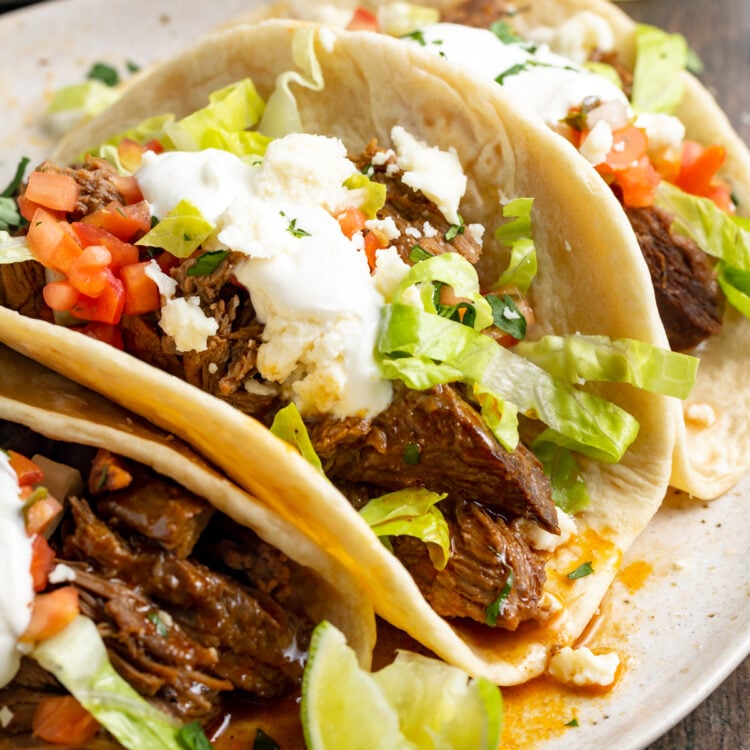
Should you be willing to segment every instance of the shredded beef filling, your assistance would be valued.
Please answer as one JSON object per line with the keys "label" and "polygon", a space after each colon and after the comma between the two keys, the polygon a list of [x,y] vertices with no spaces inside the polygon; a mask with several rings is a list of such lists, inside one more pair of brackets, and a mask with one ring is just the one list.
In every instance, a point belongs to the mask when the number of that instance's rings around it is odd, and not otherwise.
{"label": "shredded beef filling", "polygon": [[[65,516],[50,541],[58,559],[76,571],[73,583],[78,590],[81,611],[96,622],[114,667],[138,692],[181,721],[198,720],[205,723],[221,711],[223,696],[239,690],[256,699],[276,698],[294,693],[301,683],[303,665],[293,654],[306,652],[313,624],[293,607],[290,589],[294,564],[284,555],[188,491],[138,465],[101,451],[95,456],[89,481],[91,500],[71,498]],[[1,694],[22,712],[12,729],[14,733],[27,731],[35,705],[44,694],[63,692],[55,678],[26,659],[20,672]]]}
{"label": "shredded beef filling", "polygon": [[452,23],[483,28],[489,27],[491,23],[507,16],[512,16],[518,12],[518,4],[504,0],[465,0],[449,6],[441,11],[441,22]]}

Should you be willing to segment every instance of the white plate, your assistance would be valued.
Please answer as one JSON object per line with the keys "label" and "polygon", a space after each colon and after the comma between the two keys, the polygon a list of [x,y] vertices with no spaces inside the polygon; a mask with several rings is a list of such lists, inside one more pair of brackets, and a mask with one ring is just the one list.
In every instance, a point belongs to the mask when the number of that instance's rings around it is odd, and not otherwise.
{"label": "white plate", "polygon": [[[668,729],[704,699],[750,651],[750,520],[746,505],[750,495],[750,478],[724,497],[706,506],[673,495],[628,554],[623,566],[630,572],[616,581],[604,604],[602,624],[590,643],[616,649],[625,657],[626,669],[615,691],[598,699],[535,687],[527,691],[533,700],[520,701],[508,690],[508,729],[526,722],[528,738],[546,736],[538,747],[557,750],[615,747],[624,750],[642,748]],[[124,72],[128,61],[144,65],[171,55],[221,22],[258,4],[257,0],[221,0],[212,3],[187,0],[59,0],[0,15],[0,188],[11,179],[19,158],[27,154],[34,163],[43,158],[51,142],[38,123],[52,90],[82,80],[93,62],[104,61]],[[529,747],[520,736],[508,746]],[[575,716],[579,722],[577,729],[564,726]]]}

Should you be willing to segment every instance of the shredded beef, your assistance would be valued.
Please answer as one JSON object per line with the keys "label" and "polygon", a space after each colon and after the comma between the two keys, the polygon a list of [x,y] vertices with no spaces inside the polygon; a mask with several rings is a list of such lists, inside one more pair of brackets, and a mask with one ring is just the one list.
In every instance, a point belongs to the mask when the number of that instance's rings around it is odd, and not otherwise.
{"label": "shredded beef", "polygon": [[44,267],[36,261],[27,261],[18,263],[0,264],[0,304],[29,317],[45,319],[51,322],[53,318],[51,312],[44,302],[42,292],[46,280]]}
{"label": "shredded beef", "polygon": [[657,305],[672,348],[679,351],[689,350],[710,336],[718,334],[721,328],[722,306],[720,294],[714,273],[705,255],[692,240],[671,230],[673,217],[661,207],[652,206],[645,208],[625,208],[649,268],[656,295]]}
{"label": "shredded beef", "polygon": [[623,92],[628,99],[631,99],[633,80],[633,73],[621,60],[617,51],[608,51],[594,50],[589,57],[592,62],[599,62],[607,64],[613,67],[618,74],[622,85]]}
{"label": "shredded beef", "polygon": [[488,27],[493,22],[505,16],[511,16],[517,12],[518,4],[505,0],[464,0],[448,7],[441,11],[441,21],[447,23],[453,23],[484,28]]}
{"label": "shredded beef", "polygon": [[117,170],[105,160],[91,155],[87,155],[83,164],[79,166],[61,168],[49,161],[43,162],[36,171],[69,175],[78,183],[80,190],[78,202],[74,210],[67,214],[67,218],[71,221],[79,220],[85,215],[105,206],[113,201],[124,203],[124,197],[116,186]]}
{"label": "shredded beef", "polygon": [[427,600],[438,614],[448,617],[468,618],[481,623],[487,622],[488,608],[502,596],[512,571],[511,585],[499,608],[496,626],[514,631],[522,621],[538,618],[545,579],[544,566],[549,554],[530,550],[516,527],[475,502],[461,502],[450,505],[442,503],[451,534],[451,555],[445,568],[437,571],[431,560],[425,544],[412,537],[397,537],[393,539],[394,552],[409,570]]}
{"label": "shredded beef", "polygon": [[[340,420],[327,417],[309,423],[310,437],[329,477],[366,482],[394,490],[407,486],[423,486],[437,492],[447,492],[452,500],[478,500],[512,515],[533,518],[544,528],[555,533],[558,529],[556,513],[548,480],[538,461],[529,450],[521,445],[511,453],[499,445],[478,414],[450,385],[440,385],[422,393],[396,384],[392,404],[371,420],[350,418]],[[415,463],[406,461],[407,446],[418,446],[419,460]]]}

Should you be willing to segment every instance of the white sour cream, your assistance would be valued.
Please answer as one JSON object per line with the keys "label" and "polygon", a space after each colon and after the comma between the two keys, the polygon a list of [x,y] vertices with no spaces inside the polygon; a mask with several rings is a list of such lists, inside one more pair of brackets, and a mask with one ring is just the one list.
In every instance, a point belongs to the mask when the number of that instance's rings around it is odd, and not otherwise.
{"label": "white sour cream", "polygon": [[[543,44],[532,53],[524,45],[515,43],[505,44],[490,30],[451,24],[435,24],[421,28],[421,37],[424,42],[423,49],[461,65],[485,77],[493,80],[502,74],[506,74],[502,81],[503,87],[516,98],[532,108],[549,124],[553,125],[565,118],[572,107],[580,105],[585,98],[594,96],[604,101],[618,100],[627,105],[627,100],[621,89],[605,78],[593,73],[571,61],[552,52]],[[421,44],[419,40],[410,37],[408,43]],[[517,72],[510,72],[515,66],[524,66]]]}
{"label": "white sour cream", "polygon": [[21,654],[18,647],[18,640],[29,624],[34,591],[30,569],[31,563],[31,539],[27,536],[22,511],[22,503],[19,498],[20,490],[16,476],[5,453],[0,452],[0,551],[0,578],[3,582],[0,592],[0,688],[8,684],[14,677],[19,667]]}

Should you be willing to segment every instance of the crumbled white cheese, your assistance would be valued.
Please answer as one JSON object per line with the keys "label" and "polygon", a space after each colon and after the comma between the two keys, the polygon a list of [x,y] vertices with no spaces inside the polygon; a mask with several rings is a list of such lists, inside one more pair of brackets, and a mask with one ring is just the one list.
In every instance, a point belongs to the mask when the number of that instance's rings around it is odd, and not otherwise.
{"label": "crumbled white cheese", "polygon": [[214,362],[210,362],[207,369],[210,374],[216,374],[218,371],[218,365]]}
{"label": "crumbled white cheese", "polygon": [[156,260],[152,260],[146,265],[144,273],[149,278],[155,283],[161,296],[168,299],[174,296],[177,290],[177,282],[171,277],[162,271]]}
{"label": "crumbled white cheese", "polygon": [[386,170],[386,176],[394,176],[401,171],[399,166],[396,162],[392,162],[387,165]]}
{"label": "crumbled white cheese", "polygon": [[570,647],[564,647],[551,657],[547,670],[550,675],[559,681],[576,687],[593,686],[607,687],[614,682],[620,662],[619,656],[613,652],[597,655],[586,647],[574,649]]}
{"label": "crumbled white cheese", "polygon": [[470,223],[466,228],[471,237],[479,244],[481,245],[484,235],[485,231],[485,227],[483,225],[475,223]]}
{"label": "crumbled white cheese", "polygon": [[603,120],[599,120],[585,138],[580,147],[580,153],[593,165],[597,165],[601,163],[606,159],[607,155],[613,147],[613,133],[611,128],[607,122]]}
{"label": "crumbled white cheese", "polygon": [[371,162],[373,166],[381,166],[387,163],[395,154],[392,149],[388,149],[383,151],[378,151],[372,156]]}
{"label": "crumbled white cheese", "polygon": [[405,229],[404,232],[407,236],[417,239],[419,239],[423,236],[419,229],[410,226]]}
{"label": "crumbled white cheese", "polygon": [[200,307],[200,299],[196,296],[186,298],[173,298],[168,300],[162,308],[159,324],[163,331],[174,339],[177,352],[198,351],[204,351],[207,347],[207,341],[208,337],[216,334],[218,330],[218,323],[214,318],[206,316]]}
{"label": "crumbled white cheese", "polygon": [[264,396],[272,396],[278,394],[278,389],[268,384],[262,383],[252,378],[247,378],[244,382],[244,387],[247,392],[255,395]]}
{"label": "crumbled white cheese", "polygon": [[546,551],[553,551],[564,544],[577,533],[577,526],[574,518],[557,507],[556,508],[558,525],[561,533],[557,535],[548,532],[541,528],[535,522],[525,519],[520,519],[516,522],[523,536],[534,549]]}
{"label": "crumbled white cheese", "polygon": [[388,241],[396,240],[401,235],[393,218],[389,216],[384,219],[370,219],[365,222],[365,227],[373,231],[384,239]]}
{"label": "crumbled white cheese", "polygon": [[711,405],[703,403],[694,403],[687,406],[684,410],[685,417],[687,421],[697,426],[704,427],[709,427],[715,424],[717,419],[716,413],[714,409]]}
{"label": "crumbled white cheese", "polygon": [[584,64],[590,57],[591,53],[595,50],[606,52],[614,49],[614,35],[611,28],[606,20],[600,16],[590,11],[583,10],[574,14],[564,22],[553,27],[541,26],[530,30],[527,36],[535,42],[547,44],[552,51],[579,64]]}
{"label": "crumbled white cheese", "polygon": [[431,225],[428,221],[425,221],[422,230],[425,237],[430,238],[437,236],[438,232],[436,228]]}
{"label": "crumbled white cheese", "polygon": [[686,134],[685,125],[675,116],[663,113],[640,113],[636,119],[634,125],[645,130],[648,142],[647,149],[649,156],[655,157],[669,150],[676,150],[680,148]]}
{"label": "crumbled white cheese", "polygon": [[76,573],[74,569],[62,563],[58,563],[55,567],[49,574],[48,579],[50,583],[55,584],[73,581],[76,579]]}
{"label": "crumbled white cheese", "polygon": [[401,259],[395,247],[390,247],[378,252],[376,256],[376,264],[373,276],[376,288],[383,297],[386,302],[390,302],[397,288],[409,270],[410,266]]}
{"label": "crumbled white cheese", "polygon": [[8,727],[12,720],[14,716],[13,712],[7,705],[5,705],[0,708],[0,725],[4,729]]}
{"label": "crumbled white cheese", "polygon": [[392,129],[391,135],[397,152],[398,165],[404,172],[402,180],[405,184],[421,192],[435,203],[447,221],[452,224],[460,223],[458,212],[459,203],[466,189],[467,181],[455,150],[444,151],[419,141],[410,134],[403,127],[397,126]]}

